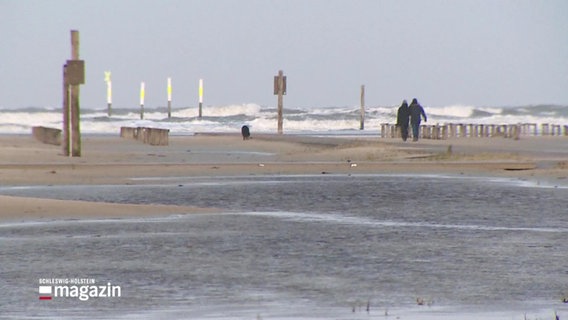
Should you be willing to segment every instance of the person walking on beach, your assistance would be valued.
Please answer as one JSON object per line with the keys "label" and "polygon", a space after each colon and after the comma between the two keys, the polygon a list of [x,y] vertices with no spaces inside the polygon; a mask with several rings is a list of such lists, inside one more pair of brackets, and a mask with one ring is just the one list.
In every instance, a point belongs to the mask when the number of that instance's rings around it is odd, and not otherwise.
{"label": "person walking on beach", "polygon": [[427,122],[427,117],[423,108],[418,102],[416,98],[414,98],[409,106],[410,122],[412,126],[413,137],[413,141],[418,141],[419,137],[419,130],[421,121],[421,117],[423,117],[425,122]]}
{"label": "person walking on beach", "polygon": [[408,104],[406,100],[403,100],[402,104],[401,105],[398,109],[397,116],[397,121],[396,126],[400,128],[401,132],[402,140],[406,141],[408,137],[409,117],[409,109]]}

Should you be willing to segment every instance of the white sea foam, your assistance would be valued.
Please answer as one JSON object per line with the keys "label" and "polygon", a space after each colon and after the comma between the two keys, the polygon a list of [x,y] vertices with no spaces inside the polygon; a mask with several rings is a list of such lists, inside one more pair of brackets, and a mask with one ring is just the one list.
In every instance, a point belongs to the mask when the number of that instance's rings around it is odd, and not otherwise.
{"label": "white sea foam", "polygon": [[428,113],[432,119],[433,116],[463,118],[467,118],[471,116],[475,108],[475,107],[471,106],[453,105],[452,106],[438,107],[429,108]]}
{"label": "white sea foam", "polygon": [[[140,120],[140,109],[112,109],[112,115],[108,117],[106,109],[84,109],[81,113],[81,131],[87,133],[102,134],[117,133],[122,126],[149,126],[159,128],[170,129],[172,134],[191,134],[197,132],[239,132],[242,125],[249,125],[254,133],[264,132],[273,133],[277,131],[276,108],[251,103],[211,106],[203,106],[202,112],[203,118],[198,118],[198,107],[173,108],[170,119],[165,108],[145,108],[144,119]],[[342,107],[284,107],[284,131],[290,133],[303,133],[350,132],[354,134],[377,133],[382,123],[395,123],[398,106],[366,106],[365,111],[365,130],[360,130],[360,106],[346,106]],[[560,106],[485,107],[452,105],[448,106],[424,106],[428,117],[428,123],[469,123],[490,124],[545,123],[563,125],[568,124],[568,107]],[[62,127],[62,115],[60,109],[47,107],[46,108],[8,109],[0,109],[0,133],[18,134],[29,133],[33,126]]]}
{"label": "white sea foam", "polygon": [[371,227],[382,227],[415,228],[446,229],[469,230],[492,231],[512,231],[535,232],[560,233],[568,233],[568,228],[558,228],[504,227],[496,226],[445,224],[418,222],[390,221],[386,220],[382,221],[361,217],[352,216],[340,214],[324,214],[300,212],[245,212],[240,214],[244,215],[263,216],[269,216],[277,218],[298,221],[310,221],[351,225],[363,225]]}

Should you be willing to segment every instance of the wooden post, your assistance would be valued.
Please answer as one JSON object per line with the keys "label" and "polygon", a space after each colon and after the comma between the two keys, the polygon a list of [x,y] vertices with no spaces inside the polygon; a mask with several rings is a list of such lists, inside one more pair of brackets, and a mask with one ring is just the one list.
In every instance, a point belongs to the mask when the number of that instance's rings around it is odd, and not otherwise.
{"label": "wooden post", "polygon": [[105,81],[107,84],[107,111],[108,117],[111,117],[112,109],[112,91],[111,72],[109,71],[105,71]]}
{"label": "wooden post", "polygon": [[514,140],[519,140],[520,138],[521,129],[519,124],[515,125],[513,125],[514,129],[514,131],[513,136]]}
{"label": "wooden post", "polygon": [[360,100],[361,101],[360,106],[360,130],[364,130],[365,111],[365,85],[361,85],[361,89]]}
{"label": "wooden post", "polygon": [[487,126],[488,134],[487,136],[490,137],[494,137],[495,135],[495,125],[491,124]]}
{"label": "wooden post", "polygon": [[549,134],[549,124],[547,123],[543,123],[542,126],[542,136],[550,135]]}
{"label": "wooden post", "polygon": [[61,145],[61,132],[62,130],[54,128],[39,126],[33,126],[32,129],[32,135],[39,141],[43,143],[57,145]]}
{"label": "wooden post", "polygon": [[203,95],[203,79],[200,79],[199,82],[199,110],[198,114],[199,118],[202,118],[202,113]]}
{"label": "wooden post", "polygon": [[142,120],[144,117],[144,107],[145,89],[145,83],[143,82],[141,82],[140,91],[140,119]]}
{"label": "wooden post", "polygon": [[283,134],[283,95],[286,94],[286,78],[283,74],[283,70],[279,70],[278,74],[274,80],[274,94],[278,95],[278,134]]}
{"label": "wooden post", "polygon": [[464,123],[459,123],[457,124],[458,128],[456,132],[460,132],[458,133],[457,133],[456,137],[465,138],[465,128],[463,124]]}
{"label": "wooden post", "polygon": [[440,139],[447,140],[449,136],[449,125],[447,124],[445,124],[441,126],[441,134]]}
{"label": "wooden post", "polygon": [[559,125],[552,125],[552,135],[559,135],[560,137],[561,133],[561,126]]}
{"label": "wooden post", "polygon": [[[72,156],[81,157],[81,146],[80,123],[80,111],[79,96],[80,92],[79,88],[79,84],[72,83],[71,86],[70,108],[71,124],[71,152]],[[79,60],[79,32],[75,30],[71,30],[72,58],[72,60]]]}
{"label": "wooden post", "polygon": [[70,149],[71,151],[70,144],[70,124],[69,120],[70,116],[69,93],[69,86],[67,80],[67,65],[63,65],[63,111],[62,109],[63,114],[63,139],[62,143],[63,149],[63,156],[70,156]]}
{"label": "wooden post", "polygon": [[171,79],[169,76],[167,79],[167,90],[168,108],[168,118],[171,118],[171,108],[172,94],[172,90]]}

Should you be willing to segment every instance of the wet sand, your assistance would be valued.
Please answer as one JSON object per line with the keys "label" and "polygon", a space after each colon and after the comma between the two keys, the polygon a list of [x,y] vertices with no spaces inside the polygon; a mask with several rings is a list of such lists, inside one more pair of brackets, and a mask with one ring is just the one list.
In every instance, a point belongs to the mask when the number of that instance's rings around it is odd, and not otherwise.
{"label": "wet sand", "polygon": [[[113,185],[142,184],[152,180],[142,178],[163,177],[309,174],[348,173],[376,173],[449,174],[513,178],[540,182],[552,185],[568,185],[568,137],[524,137],[517,141],[503,138],[485,138],[438,140],[423,140],[412,142],[368,136],[348,137],[316,137],[296,135],[258,135],[244,142],[239,135],[225,134],[198,134],[194,136],[170,136],[170,146],[151,146],[134,140],[117,137],[84,135],[82,141],[82,156],[71,158],[62,155],[61,147],[38,142],[30,135],[0,135],[0,180],[3,186],[68,185],[108,184]],[[152,205],[133,205],[8,197],[1,196],[0,220],[14,220],[140,216],[203,212],[215,209]]]}

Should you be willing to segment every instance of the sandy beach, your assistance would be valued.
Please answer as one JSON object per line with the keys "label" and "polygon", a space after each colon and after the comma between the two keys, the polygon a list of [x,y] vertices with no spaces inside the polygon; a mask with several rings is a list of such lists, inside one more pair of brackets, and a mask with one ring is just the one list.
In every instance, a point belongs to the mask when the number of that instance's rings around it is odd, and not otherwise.
{"label": "sandy beach", "polygon": [[[44,144],[27,135],[7,135],[0,137],[0,178],[3,186],[66,185],[125,185],[149,183],[151,177],[170,177],[303,174],[358,173],[458,174],[476,176],[507,177],[556,185],[568,185],[568,137],[524,137],[519,140],[499,138],[486,138],[438,140],[421,140],[415,143],[369,136],[341,137],[286,135],[258,135],[244,142],[239,135],[225,134],[197,134],[193,136],[171,136],[169,146],[151,146],[134,140],[117,137],[84,135],[82,141],[82,157],[63,157],[60,146]],[[156,205],[118,204],[24,198],[0,196],[2,206],[0,220],[18,220],[54,218],[117,217],[158,215],[181,213],[204,212],[215,209]]]}
{"label": "sandy beach", "polygon": [[[3,297],[2,313],[15,318],[38,314],[74,319],[78,314],[92,318],[181,319],[259,319],[359,319],[388,316],[404,319],[542,319],[554,314],[565,317],[566,268],[564,263],[566,248],[565,199],[568,186],[568,137],[524,137],[519,140],[500,138],[404,141],[367,135],[342,136],[258,135],[244,142],[239,134],[207,134],[170,136],[169,146],[152,146],[135,140],[106,135],[83,135],[81,157],[64,157],[60,146],[40,143],[29,135],[5,135],[0,137],[0,226],[3,231],[4,277],[11,295]],[[38,300],[37,279],[87,277],[121,286],[125,294],[118,300],[100,300],[92,305],[57,294],[50,305],[28,303]],[[419,297],[429,301],[426,306],[416,305]],[[372,311],[363,311],[370,304]]]}

